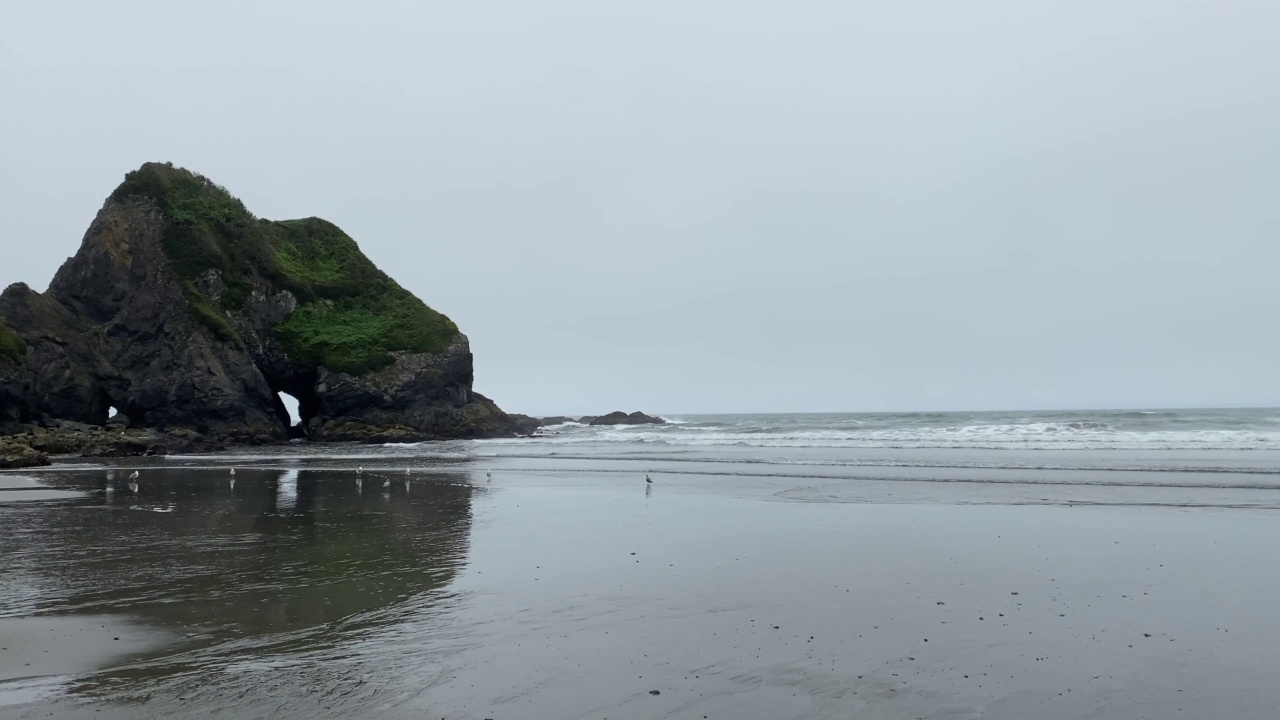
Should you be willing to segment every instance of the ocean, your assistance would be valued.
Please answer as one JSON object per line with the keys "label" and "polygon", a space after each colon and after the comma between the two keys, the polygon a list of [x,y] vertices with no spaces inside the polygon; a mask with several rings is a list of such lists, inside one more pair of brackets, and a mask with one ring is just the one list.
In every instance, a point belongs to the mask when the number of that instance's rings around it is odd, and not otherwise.
{"label": "ocean", "polygon": [[1280,408],[1233,409],[971,412],[863,413],[728,415],[665,415],[666,425],[589,427],[573,423],[546,428],[537,442],[552,445],[650,445],[689,448],[734,446],[762,448],[956,449],[989,450],[1280,450]]}

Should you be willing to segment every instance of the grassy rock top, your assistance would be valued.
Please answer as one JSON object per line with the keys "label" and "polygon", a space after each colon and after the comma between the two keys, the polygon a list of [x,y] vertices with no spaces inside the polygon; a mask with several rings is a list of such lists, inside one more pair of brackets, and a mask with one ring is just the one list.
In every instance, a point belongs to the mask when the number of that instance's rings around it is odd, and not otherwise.
{"label": "grassy rock top", "polygon": [[[256,286],[289,291],[299,300],[299,307],[275,328],[289,356],[357,376],[375,371],[393,362],[392,351],[441,353],[459,334],[457,326],[444,315],[434,311],[376,267],[340,227],[319,218],[273,221],[256,218],[237,198],[207,178],[171,164],[149,163],[130,173],[110,197],[115,201],[148,200],[168,219],[162,249],[184,284],[194,315],[225,340],[237,340],[225,314],[241,309]],[[210,270],[218,272],[226,289],[216,303],[196,290],[194,282]],[[4,352],[4,336],[0,333],[0,355]]]}

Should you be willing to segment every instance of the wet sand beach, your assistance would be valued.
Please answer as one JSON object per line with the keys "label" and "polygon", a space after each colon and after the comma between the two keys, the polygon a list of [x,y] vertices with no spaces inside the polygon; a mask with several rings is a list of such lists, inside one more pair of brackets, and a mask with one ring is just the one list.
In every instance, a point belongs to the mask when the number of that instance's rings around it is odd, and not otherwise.
{"label": "wet sand beach", "polygon": [[[739,474],[726,464],[644,460],[656,482],[648,487],[636,460],[570,459],[462,444],[454,448],[395,447],[246,458],[172,458],[143,471],[137,495],[126,490],[119,467],[58,466],[37,476],[53,488],[84,493],[72,499],[0,504],[0,633],[22,653],[4,652],[0,718],[70,717],[669,718],[1062,718],[1273,717],[1280,693],[1269,677],[1280,658],[1279,576],[1273,550],[1280,538],[1277,477],[1255,467],[1229,476],[1180,470],[990,470],[947,467],[754,468]],[[29,670],[14,669],[27,656],[41,659]],[[233,489],[225,466],[239,466]]]}

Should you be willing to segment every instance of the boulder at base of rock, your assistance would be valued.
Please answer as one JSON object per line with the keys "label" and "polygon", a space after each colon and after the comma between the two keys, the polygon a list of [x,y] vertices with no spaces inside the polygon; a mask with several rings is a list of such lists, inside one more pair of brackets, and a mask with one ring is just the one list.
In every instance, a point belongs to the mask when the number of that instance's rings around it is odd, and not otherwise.
{"label": "boulder at base of rock", "polygon": [[546,417],[539,419],[540,425],[544,427],[549,426],[559,425],[571,422],[577,422],[573,418],[562,416],[552,416],[550,417]]}
{"label": "boulder at base of rock", "polygon": [[9,438],[0,438],[0,469],[10,469],[50,465],[50,461],[47,455],[32,448],[28,445]]}
{"label": "boulder at base of rock", "polygon": [[659,417],[648,416],[641,412],[635,412],[628,414],[620,411],[616,411],[606,415],[590,419],[586,424],[593,425],[629,425],[652,424],[665,424],[666,421]]}

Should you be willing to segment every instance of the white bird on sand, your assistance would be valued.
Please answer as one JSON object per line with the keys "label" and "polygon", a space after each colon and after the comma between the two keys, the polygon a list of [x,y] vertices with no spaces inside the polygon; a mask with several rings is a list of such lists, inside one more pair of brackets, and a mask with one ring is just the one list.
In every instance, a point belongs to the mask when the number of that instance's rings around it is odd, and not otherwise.
{"label": "white bird on sand", "polygon": [[384,482],[382,486],[385,489],[389,489],[391,484],[391,482],[388,477]]}
{"label": "white bird on sand", "polygon": [[410,468],[406,468],[405,473],[406,477],[407,476],[411,474],[411,470]]}
{"label": "white bird on sand", "polygon": [[236,470],[234,467],[230,469],[230,476],[234,477],[236,474]]}
{"label": "white bird on sand", "polygon": [[129,477],[130,482],[131,481],[136,481],[139,477],[140,476],[139,471],[135,470]]}
{"label": "white bird on sand", "polygon": [[363,471],[362,466],[358,466],[356,473],[357,475],[361,475]]}

